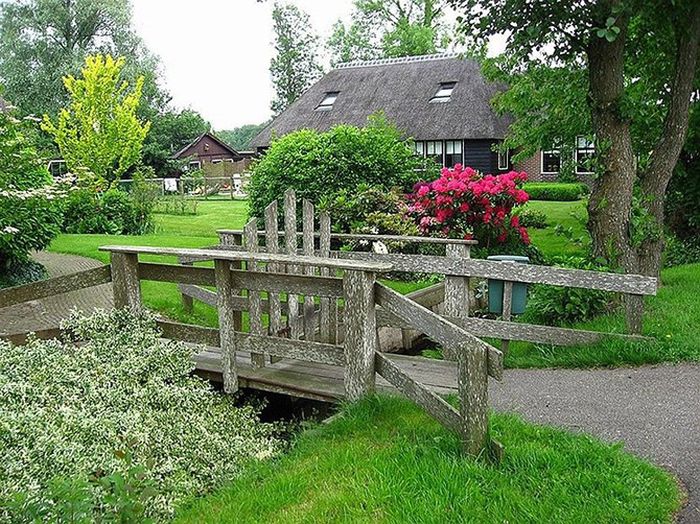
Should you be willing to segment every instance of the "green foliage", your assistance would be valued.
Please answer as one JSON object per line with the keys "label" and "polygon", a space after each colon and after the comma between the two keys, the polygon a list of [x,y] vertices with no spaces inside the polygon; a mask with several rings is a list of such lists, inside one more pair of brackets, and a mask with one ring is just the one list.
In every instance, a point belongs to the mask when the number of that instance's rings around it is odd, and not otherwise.
{"label": "green foliage", "polygon": [[676,235],[668,235],[666,239],[666,244],[664,254],[664,267],[672,267],[687,264],[695,264],[700,262],[700,238],[680,240]]}
{"label": "green foliage", "polygon": [[[164,522],[172,516],[177,505],[235,478],[249,462],[274,456],[280,450],[276,426],[260,423],[257,411],[251,406],[236,406],[234,398],[215,391],[210,384],[193,374],[192,347],[161,339],[153,316],[147,313],[135,314],[126,310],[101,311],[84,318],[74,313],[64,326],[69,332],[68,342],[31,340],[27,347],[16,347],[0,341],[0,395],[3,400],[0,423],[3,430],[0,442],[0,522],[20,522],[32,519],[31,508],[45,508],[49,512],[40,519],[45,522],[56,522],[71,508],[89,513],[89,522],[143,522],[142,516]],[[20,496],[32,504],[8,504]]]}
{"label": "green foliage", "polygon": [[517,214],[520,218],[520,224],[526,228],[543,229],[547,227],[548,223],[548,218],[545,212],[536,209],[526,208],[517,212]]}
{"label": "green foliage", "polygon": [[301,435],[292,451],[273,464],[264,464],[214,494],[194,502],[176,519],[176,523],[271,522],[317,523],[326,522],[449,523],[600,522],[667,522],[680,506],[682,496],[673,475],[625,452],[620,444],[606,444],[584,434],[530,424],[516,416],[493,413],[489,421],[491,436],[503,444],[507,453],[499,466],[467,457],[461,450],[459,439],[410,401],[393,396],[370,397],[344,407],[339,417]]}
{"label": "green foliage", "polygon": [[15,118],[12,110],[0,112],[0,281],[7,283],[23,282],[37,274],[32,265],[25,267],[29,262],[29,251],[44,249],[58,233],[61,220],[60,209],[56,202],[61,195],[60,190],[50,185],[51,177],[40,159],[34,144],[35,132],[32,120]]}
{"label": "green foliage", "polygon": [[275,114],[279,114],[298,98],[301,94],[323,74],[323,69],[319,62],[319,37],[313,32],[308,14],[292,4],[281,4],[276,2],[272,11],[275,55],[272,59],[270,66],[270,72],[275,90],[275,96],[271,104],[271,109]]}
{"label": "green foliage", "polygon": [[332,34],[328,41],[333,63],[382,58],[425,55],[444,51],[450,43],[451,32],[444,16],[448,4],[447,0],[397,0],[391,3],[379,0],[354,0],[350,24],[346,26],[341,19],[334,24]]}
{"label": "green foliage", "polygon": [[168,95],[158,86],[158,61],[145,47],[131,26],[131,2],[126,0],[22,0],[20,1],[0,2],[0,75],[7,90],[7,98],[19,107],[22,114],[49,115],[54,116],[69,102],[61,80],[66,75],[77,75],[87,56],[98,53],[129,57],[129,63],[125,71],[126,77],[132,82],[141,76],[145,76],[144,94],[148,106],[159,106]]}
{"label": "green foliage", "polygon": [[172,155],[195,140],[196,138],[210,130],[210,125],[198,112],[188,109],[177,111],[168,109],[161,112],[157,112],[150,117],[151,126],[143,144],[143,162],[154,169],[154,175],[160,177],[171,175],[179,166],[172,160]]}
{"label": "green foliage", "polygon": [[172,195],[165,195],[158,199],[155,208],[155,212],[164,214],[184,216],[189,215],[197,215],[198,199],[179,194]]}
{"label": "green foliage", "polygon": [[406,191],[417,181],[420,162],[399,131],[380,116],[374,116],[369,119],[368,127],[360,128],[341,124],[324,133],[303,129],[273,141],[269,150],[253,167],[249,193],[251,216],[262,217],[265,207],[274,200],[281,198],[286,189],[291,188],[296,190],[298,198],[305,198],[318,203],[324,197],[330,199],[343,190],[353,192],[362,184],[388,189],[396,186]]}
{"label": "green foliage", "polygon": [[234,149],[238,151],[245,151],[250,149],[252,139],[265,128],[268,122],[266,122],[259,124],[250,124],[235,128],[231,130],[225,130],[217,131],[216,135]]}
{"label": "green foliage", "polygon": [[543,182],[532,182],[524,184],[524,189],[528,194],[531,200],[560,201],[574,201],[579,200],[588,193],[588,188],[585,184],[577,183]]}
{"label": "green foliage", "polygon": [[44,116],[42,128],[54,138],[69,169],[75,172],[85,168],[96,176],[98,181],[109,184],[120,179],[129,169],[140,162],[144,140],[150,128],[150,123],[141,123],[136,114],[140,101],[144,78],[139,78],[131,90],[127,81],[120,80],[125,63],[124,57],[114,59],[110,55],[88,56],[81,72],[82,78],[64,77],[64,84],[71,98],[70,107],[61,111],[55,124],[48,115]]}
{"label": "green foliage", "polygon": [[[541,285],[535,285],[531,287],[526,311],[523,317],[524,321],[548,325],[566,325],[590,319],[613,310],[620,302],[609,292],[581,288]],[[608,271],[610,270],[596,261],[592,261],[588,258],[572,257],[555,257],[552,261],[555,266],[589,270]]]}
{"label": "green foliage", "polygon": [[63,225],[63,231],[68,233],[89,234],[106,234],[117,235],[122,234],[139,235],[153,230],[152,210],[155,203],[155,197],[147,187],[139,183],[134,183],[130,194],[118,188],[112,188],[104,192],[97,192],[89,188],[78,188],[71,192],[65,203]]}

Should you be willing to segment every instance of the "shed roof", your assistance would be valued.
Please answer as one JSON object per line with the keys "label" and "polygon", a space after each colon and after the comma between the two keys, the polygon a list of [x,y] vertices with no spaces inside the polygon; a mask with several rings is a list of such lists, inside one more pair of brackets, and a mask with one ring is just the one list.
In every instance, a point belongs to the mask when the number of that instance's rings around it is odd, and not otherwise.
{"label": "shed roof", "polygon": [[[382,110],[388,119],[408,136],[418,139],[503,139],[511,119],[496,115],[490,105],[491,98],[506,86],[486,81],[481,73],[479,63],[470,59],[462,59],[455,55],[442,54],[341,64],[324,76],[267,126],[251,143],[255,148],[269,145],[271,137],[280,136],[296,130],[306,128],[325,131],[338,124],[366,125],[368,116]],[[441,103],[430,102],[442,83],[456,82],[449,102]],[[326,93],[339,92],[331,110],[316,110]]]}
{"label": "shed roof", "polygon": [[227,150],[232,154],[237,157],[241,156],[239,152],[234,149],[224,141],[216,136],[212,132],[207,132],[202,134],[190,143],[177,152],[173,154],[172,158],[177,159],[187,155],[184,154],[188,152],[188,150],[197,144],[206,137],[215,142]]}

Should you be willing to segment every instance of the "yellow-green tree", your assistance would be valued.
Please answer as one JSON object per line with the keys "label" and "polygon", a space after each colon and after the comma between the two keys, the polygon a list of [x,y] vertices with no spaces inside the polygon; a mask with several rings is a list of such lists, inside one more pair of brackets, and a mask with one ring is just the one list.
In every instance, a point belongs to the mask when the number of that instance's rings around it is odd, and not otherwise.
{"label": "yellow-green tree", "polygon": [[143,142],[150,128],[150,122],[139,122],[136,112],[140,102],[144,79],[140,76],[132,87],[120,77],[126,60],[122,57],[114,58],[109,55],[88,56],[80,78],[70,76],[64,77],[64,84],[71,99],[70,106],[61,110],[55,123],[46,114],[41,127],[53,137],[69,169],[76,173],[88,170],[100,180],[109,183],[119,180],[129,169],[141,160]]}

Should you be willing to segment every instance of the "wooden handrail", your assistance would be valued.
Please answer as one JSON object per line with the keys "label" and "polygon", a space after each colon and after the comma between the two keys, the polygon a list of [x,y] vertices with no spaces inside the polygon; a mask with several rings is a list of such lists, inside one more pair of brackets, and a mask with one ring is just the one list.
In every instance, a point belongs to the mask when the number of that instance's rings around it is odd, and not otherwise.
{"label": "wooden handrail", "polygon": [[[392,235],[386,234],[360,234],[338,233],[331,233],[331,238],[342,240],[393,241],[411,243],[438,244],[467,245],[478,245],[478,241],[474,240],[457,239],[433,237]],[[216,231],[220,235],[242,235],[244,230],[230,229],[221,229]],[[266,233],[264,230],[258,230],[257,235],[263,238]],[[315,232],[313,236],[319,237],[321,233]],[[278,236],[283,236],[285,232],[278,232]],[[302,236],[304,232],[298,232],[296,236]]]}
{"label": "wooden handrail", "polygon": [[107,245],[99,247],[99,250],[112,253],[138,255],[142,254],[183,257],[199,257],[214,260],[260,263],[292,264],[296,266],[317,267],[340,270],[366,271],[380,273],[389,271],[393,268],[392,264],[379,261],[354,261],[308,256],[287,255],[283,254],[254,253],[243,251],[233,251],[222,249],[190,249],[159,247]]}

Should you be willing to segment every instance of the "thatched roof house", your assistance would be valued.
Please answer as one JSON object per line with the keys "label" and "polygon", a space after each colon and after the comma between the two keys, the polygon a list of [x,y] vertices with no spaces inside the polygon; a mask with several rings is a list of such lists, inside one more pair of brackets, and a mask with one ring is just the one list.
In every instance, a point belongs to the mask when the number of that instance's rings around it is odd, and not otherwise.
{"label": "thatched roof house", "polygon": [[434,158],[443,165],[451,166],[457,163],[463,163],[487,172],[503,171],[511,167],[507,155],[499,155],[493,151],[493,145],[503,139],[510,121],[508,117],[495,115],[489,101],[503,86],[486,81],[477,62],[459,58],[455,55],[431,55],[340,64],[307,90],[300,98],[276,118],[251,143],[259,150],[266,148],[272,139],[303,128],[325,131],[338,124],[366,125],[368,116],[380,111],[405,134],[415,140],[417,154]]}

